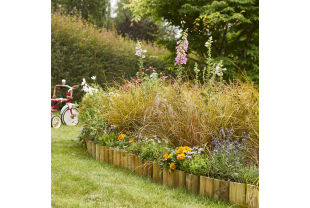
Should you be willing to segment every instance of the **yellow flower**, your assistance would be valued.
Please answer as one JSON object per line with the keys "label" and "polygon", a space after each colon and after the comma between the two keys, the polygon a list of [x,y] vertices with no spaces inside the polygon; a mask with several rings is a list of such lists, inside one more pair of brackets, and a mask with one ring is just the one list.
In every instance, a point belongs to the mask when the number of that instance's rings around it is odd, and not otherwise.
{"label": "yellow flower", "polygon": [[180,156],[180,160],[184,160],[185,158],[185,154],[181,154]]}
{"label": "yellow flower", "polygon": [[176,152],[176,155],[179,155],[183,153],[183,150],[179,148]]}
{"label": "yellow flower", "polygon": [[173,154],[169,154],[169,157],[168,158],[172,156],[173,156]]}
{"label": "yellow flower", "polygon": [[186,146],[182,148],[185,150],[183,151],[190,152],[191,152],[191,148],[187,146]]}
{"label": "yellow flower", "polygon": [[118,138],[119,142],[120,141],[125,137],[125,134],[120,134]]}
{"label": "yellow flower", "polygon": [[170,164],[170,169],[174,170],[174,168],[175,170],[177,166],[173,163]]}
{"label": "yellow flower", "polygon": [[181,154],[177,156],[177,160],[184,160],[185,158],[185,154],[181,153],[183,154]]}

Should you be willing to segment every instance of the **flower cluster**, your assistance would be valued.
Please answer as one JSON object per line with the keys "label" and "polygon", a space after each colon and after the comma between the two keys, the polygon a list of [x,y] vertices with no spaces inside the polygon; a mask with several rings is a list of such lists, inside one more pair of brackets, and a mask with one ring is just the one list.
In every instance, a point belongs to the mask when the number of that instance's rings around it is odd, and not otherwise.
{"label": "flower cluster", "polygon": [[163,143],[168,143],[168,140],[164,139],[159,139],[155,136],[154,135],[154,139],[150,139],[146,137],[145,138],[140,140],[142,142],[146,144],[150,142],[155,143],[156,142],[160,144],[160,143],[165,142]]}
{"label": "flower cluster", "polygon": [[169,154],[167,151],[166,154],[162,157],[164,158],[163,161],[165,167],[168,168],[168,167],[172,170],[176,169],[176,168],[181,166],[182,161],[186,159],[187,158],[186,156],[191,154],[192,153],[192,149],[190,147],[186,146],[182,147],[182,146],[176,149],[178,150],[174,151],[173,151]]}
{"label": "flower cluster", "polygon": [[142,50],[140,42],[138,40],[137,48],[136,46],[137,51],[136,49],[136,54],[134,54],[140,57],[145,58],[145,55],[142,55],[142,52],[148,52],[146,50]]}
{"label": "flower cluster", "polygon": [[[82,81],[81,86],[83,86],[82,91],[83,91],[91,95],[93,95],[93,92],[97,92],[99,90],[94,88],[93,88],[87,85],[85,78],[83,78],[83,83]],[[94,79],[92,80],[94,80],[97,78],[94,76],[90,78]]]}
{"label": "flower cluster", "polygon": [[127,84],[122,85],[122,88],[126,90],[129,89],[130,89],[131,85],[131,83],[129,82],[125,83]]}
{"label": "flower cluster", "polygon": [[189,43],[187,39],[187,35],[185,32],[182,38],[184,40],[181,40],[177,42],[178,46],[176,46],[177,53],[176,51],[177,57],[175,59],[176,63],[175,61],[174,65],[181,64],[186,64],[187,60],[185,51],[186,53],[188,49],[188,45]]}

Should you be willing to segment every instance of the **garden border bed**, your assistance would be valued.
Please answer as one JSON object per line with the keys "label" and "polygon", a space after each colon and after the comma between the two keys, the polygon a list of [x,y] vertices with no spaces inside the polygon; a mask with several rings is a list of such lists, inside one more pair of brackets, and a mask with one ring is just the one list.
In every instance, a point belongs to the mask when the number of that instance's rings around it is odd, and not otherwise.
{"label": "garden border bed", "polygon": [[215,198],[221,198],[235,204],[251,204],[251,207],[255,208],[259,208],[259,190],[255,189],[254,185],[226,181],[192,174],[179,170],[172,170],[170,174],[168,169],[163,169],[162,165],[142,159],[139,156],[110,147],[106,146],[101,146],[91,141],[86,141],[87,151],[91,154],[94,159],[104,162],[108,162],[119,167],[126,168],[137,173],[137,174],[148,177],[161,184],[166,184],[171,187],[177,188],[180,187],[197,194],[204,195],[208,195]]}

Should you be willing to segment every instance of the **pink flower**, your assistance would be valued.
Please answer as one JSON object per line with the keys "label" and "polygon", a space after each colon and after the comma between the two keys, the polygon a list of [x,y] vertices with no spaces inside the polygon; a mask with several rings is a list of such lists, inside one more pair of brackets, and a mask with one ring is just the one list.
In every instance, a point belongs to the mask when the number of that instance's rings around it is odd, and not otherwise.
{"label": "pink flower", "polygon": [[167,76],[164,76],[162,77],[164,81],[165,80],[169,77]]}
{"label": "pink flower", "polygon": [[145,55],[142,55],[142,58],[145,58]]}
{"label": "pink flower", "polygon": [[140,46],[137,46],[136,49],[140,49]]}
{"label": "pink flower", "polygon": [[150,66],[147,70],[146,68],[146,71],[157,69],[152,67],[154,66]]}
{"label": "pink flower", "polygon": [[158,107],[159,101],[159,97],[155,102],[155,103]]}
{"label": "pink flower", "polygon": [[143,50],[143,52],[147,52],[147,50]]}

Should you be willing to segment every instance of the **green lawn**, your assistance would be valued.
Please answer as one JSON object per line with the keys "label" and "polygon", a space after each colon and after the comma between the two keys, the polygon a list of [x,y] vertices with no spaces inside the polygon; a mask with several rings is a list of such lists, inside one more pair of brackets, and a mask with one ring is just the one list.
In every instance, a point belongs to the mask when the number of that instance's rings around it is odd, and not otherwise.
{"label": "green lawn", "polygon": [[124,169],[112,166],[108,163],[104,163],[94,160],[86,151],[81,144],[73,140],[79,134],[81,127],[80,125],[73,127],[63,125],[58,129],[51,129],[51,177],[51,199],[52,207],[110,207],[135,207],[139,208],[150,207],[174,207],[178,208],[182,207],[186,208],[191,207],[195,208],[202,207],[230,207],[230,203],[189,193],[186,193],[185,189],[174,189],[167,186],[160,185],[150,179],[143,177]]}

